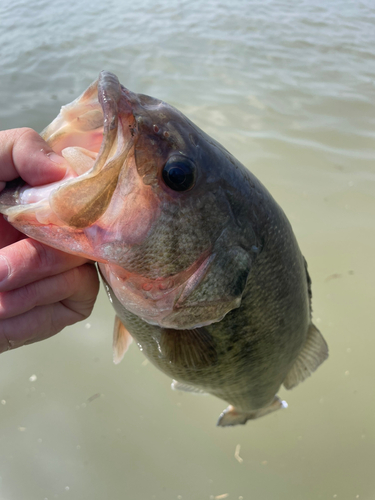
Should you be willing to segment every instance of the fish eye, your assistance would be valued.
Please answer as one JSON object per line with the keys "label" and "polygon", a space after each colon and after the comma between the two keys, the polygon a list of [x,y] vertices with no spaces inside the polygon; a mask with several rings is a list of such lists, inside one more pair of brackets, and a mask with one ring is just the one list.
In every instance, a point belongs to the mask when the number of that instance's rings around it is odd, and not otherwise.
{"label": "fish eye", "polygon": [[173,190],[178,191],[186,191],[192,188],[195,183],[195,175],[196,167],[194,163],[186,157],[180,156],[171,156],[168,160],[163,169],[162,174],[163,179],[166,185]]}

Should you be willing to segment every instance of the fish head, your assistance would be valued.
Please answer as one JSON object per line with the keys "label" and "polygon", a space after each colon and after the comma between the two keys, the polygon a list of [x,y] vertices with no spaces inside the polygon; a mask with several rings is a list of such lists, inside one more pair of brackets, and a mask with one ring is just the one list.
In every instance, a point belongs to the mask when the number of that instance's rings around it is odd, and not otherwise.
{"label": "fish head", "polygon": [[132,92],[121,85],[115,75],[103,71],[97,80],[79,98],[62,108],[60,115],[40,134],[52,148],[67,159],[74,170],[60,182],[38,187],[10,187],[0,194],[0,210],[14,227],[31,237],[66,252],[87,257],[98,262],[102,276],[123,307],[148,322],[165,328],[182,329],[199,327],[221,320],[230,310],[239,307],[251,266],[259,248],[259,242],[249,220],[249,179],[245,169],[219,144],[207,135],[174,107],[158,99]]}

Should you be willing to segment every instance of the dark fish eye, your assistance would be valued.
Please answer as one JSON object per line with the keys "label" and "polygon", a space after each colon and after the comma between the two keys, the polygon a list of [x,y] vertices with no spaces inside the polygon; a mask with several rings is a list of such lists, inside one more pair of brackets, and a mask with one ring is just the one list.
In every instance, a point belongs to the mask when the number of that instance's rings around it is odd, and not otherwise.
{"label": "dark fish eye", "polygon": [[195,174],[196,168],[194,163],[190,160],[182,156],[172,156],[165,165],[162,172],[162,176],[165,183],[168,187],[176,191],[186,191],[192,188],[195,183]]}

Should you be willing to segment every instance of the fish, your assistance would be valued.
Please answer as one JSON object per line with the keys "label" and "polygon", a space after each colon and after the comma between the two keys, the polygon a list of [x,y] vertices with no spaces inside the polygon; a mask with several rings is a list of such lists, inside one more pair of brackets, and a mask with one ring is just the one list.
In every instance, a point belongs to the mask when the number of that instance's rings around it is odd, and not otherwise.
{"label": "fish", "polygon": [[328,356],[327,342],[312,321],[311,282],[306,263],[286,215],[261,182],[223,147],[174,107],[158,99],[131,91],[123,86],[114,74],[103,71],[82,95],[62,108],[59,114],[40,134],[50,146],[70,163],[73,173],[56,183],[35,187],[16,182],[9,183],[0,195],[0,211],[9,223],[27,236],[60,250],[96,261],[108,296],[116,312],[113,340],[114,363],[120,362],[133,339],[151,363],[173,380],[172,389],[198,394],[210,394],[230,404],[220,415],[217,425],[224,427],[241,424],[287,406],[277,395],[281,385],[290,390],[307,378]]}

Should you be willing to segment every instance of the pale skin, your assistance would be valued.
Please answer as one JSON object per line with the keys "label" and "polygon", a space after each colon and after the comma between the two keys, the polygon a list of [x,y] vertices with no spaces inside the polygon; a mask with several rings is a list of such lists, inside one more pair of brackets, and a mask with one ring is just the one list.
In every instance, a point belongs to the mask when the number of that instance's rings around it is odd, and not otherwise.
{"label": "pale skin", "polygon": [[[83,258],[63,253],[26,237],[11,226],[0,216],[0,353],[18,347],[51,337],[67,326],[88,318],[94,305],[99,288],[98,276],[94,265]],[[69,165],[62,157],[54,153],[38,134],[33,129],[23,128],[8,130],[0,132],[0,191],[4,189],[5,183],[19,177],[30,185],[35,186],[57,181],[64,177]]]}

